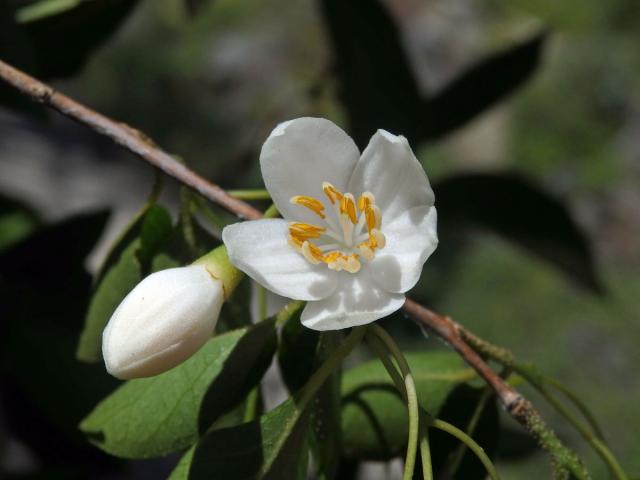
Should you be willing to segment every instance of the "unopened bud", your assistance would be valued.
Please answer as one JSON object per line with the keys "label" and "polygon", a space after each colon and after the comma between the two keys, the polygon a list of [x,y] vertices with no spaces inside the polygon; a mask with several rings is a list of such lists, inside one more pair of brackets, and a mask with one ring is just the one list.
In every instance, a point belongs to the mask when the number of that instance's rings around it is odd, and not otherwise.
{"label": "unopened bud", "polygon": [[113,314],[103,334],[102,351],[107,370],[111,375],[123,379],[127,379],[157,375],[178,365],[195,353],[212,336],[225,296],[222,280],[214,277],[205,264],[196,264],[185,267],[168,269],[151,274],[136,286],[125,298]]}

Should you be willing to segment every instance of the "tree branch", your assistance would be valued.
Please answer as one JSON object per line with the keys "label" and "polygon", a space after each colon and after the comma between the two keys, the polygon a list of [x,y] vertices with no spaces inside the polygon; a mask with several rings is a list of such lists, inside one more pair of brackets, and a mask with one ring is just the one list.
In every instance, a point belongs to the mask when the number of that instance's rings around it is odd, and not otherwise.
{"label": "tree branch", "polygon": [[148,137],[139,131],[123,123],[115,121],[91,109],[56,91],[51,87],[0,60],[0,78],[13,87],[36,102],[43,104],[103,135],[129,151],[225,209],[243,219],[257,219],[261,217],[260,212],[248,204],[232,197],[225,190],[195,173],[159,147]]}
{"label": "tree branch", "polygon": [[[109,138],[124,148],[236,216],[246,219],[258,219],[263,216],[259,211],[243,201],[232,197],[224,189],[200,176],[160,148],[147,136],[126,124],[115,121],[91,109],[56,91],[47,85],[5,63],[0,60],[0,79],[35,101],[43,104]],[[509,414],[521,424],[551,454],[557,478],[566,478],[570,471],[577,479],[588,479],[589,475],[575,454],[563,445],[552,430],[548,427],[530,402],[492,370],[471,345],[481,342],[490,344],[469,333],[449,318],[436,313],[407,298],[404,309],[420,325],[433,331],[458,352],[467,363],[487,382]]]}
{"label": "tree branch", "polygon": [[486,382],[496,394],[500,402],[509,414],[525,428],[551,456],[555,475],[559,478],[564,478],[570,473],[579,479],[587,479],[591,477],[576,454],[562,444],[552,429],[548,427],[539,413],[534,407],[530,401],[508,384],[494,371],[487,364],[477,352],[467,343],[467,339],[474,339],[473,345],[479,342],[486,345],[490,344],[469,332],[450,318],[439,314],[407,298],[403,308],[421,327],[426,328],[434,332],[458,352],[461,356]]}

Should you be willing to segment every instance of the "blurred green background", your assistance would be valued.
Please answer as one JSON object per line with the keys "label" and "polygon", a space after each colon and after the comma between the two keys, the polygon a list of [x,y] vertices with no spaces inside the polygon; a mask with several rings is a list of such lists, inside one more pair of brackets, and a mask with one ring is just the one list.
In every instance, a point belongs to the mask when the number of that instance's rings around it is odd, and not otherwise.
{"label": "blurred green background", "polygon": [[[636,370],[640,362],[638,309],[640,288],[640,6],[636,0],[524,0],[389,0],[382,2],[397,25],[419,92],[437,92],[478,62],[544,30],[546,35],[539,63],[524,85],[444,135],[415,137],[414,148],[434,184],[457,175],[515,172],[551,197],[560,200],[588,242],[599,288],[589,288],[593,281],[558,268],[499,231],[482,225],[448,230],[414,295],[486,338],[511,349],[519,359],[533,363],[571,388],[595,411],[613,448],[630,474],[640,475],[640,418],[637,407],[640,385]],[[340,81],[332,68],[334,55],[318,2],[273,0],[157,1],[138,1],[115,31],[70,75],[52,75],[55,87],[99,111],[123,121],[150,135],[163,148],[182,157],[191,167],[226,188],[262,187],[256,159],[262,142],[277,122],[303,115],[325,116],[346,127],[352,119],[347,102],[340,100]],[[154,179],[151,171],[135,159],[87,131],[57,116],[19,110],[25,105],[0,110],[0,193],[34,209],[35,215],[51,221],[101,206],[114,210],[105,236],[89,264],[95,265],[116,233],[143,201]],[[606,470],[575,433],[525,387],[563,439],[582,454],[598,478],[606,478]],[[543,453],[521,460],[499,461],[498,467],[506,479],[535,479],[550,472]],[[14,212],[0,217],[0,247],[6,248],[31,230],[30,214]],[[522,211],[504,201],[502,206],[525,223],[535,224],[548,214],[545,206]],[[395,317],[391,325],[411,349],[425,348],[422,337],[411,326],[403,327]],[[176,187],[170,181],[163,198],[169,204],[176,203]],[[368,98],[373,108],[385,99]]]}

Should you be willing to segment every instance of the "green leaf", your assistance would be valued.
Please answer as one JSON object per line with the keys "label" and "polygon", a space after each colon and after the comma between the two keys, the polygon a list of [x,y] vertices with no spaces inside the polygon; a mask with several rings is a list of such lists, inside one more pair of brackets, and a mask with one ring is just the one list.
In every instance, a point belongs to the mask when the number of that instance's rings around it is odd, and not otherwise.
{"label": "green leaf", "polygon": [[50,16],[63,13],[71,9],[76,8],[86,0],[40,0],[24,6],[17,11],[16,20],[21,23],[30,22]]}
{"label": "green leaf", "polygon": [[[383,366],[377,359],[358,365],[344,373],[342,384],[342,419],[343,453],[347,458],[379,460],[387,460],[400,454],[406,444],[408,429],[407,408]],[[406,355],[415,379],[420,405],[433,415],[437,416],[451,391],[459,385],[474,379],[476,375],[462,360],[459,356],[449,352],[419,352]]]}
{"label": "green leaf", "polygon": [[34,211],[18,202],[0,195],[0,252],[18,243],[29,235],[39,224],[39,220],[38,216]]}
{"label": "green leaf", "polygon": [[421,139],[431,139],[440,137],[462,126],[507,96],[519,87],[534,73],[538,66],[546,34],[540,33],[483,59],[464,71],[436,94],[424,100],[422,107],[422,128],[420,133]]}
{"label": "green leaf", "polygon": [[212,250],[221,243],[202,227],[195,219],[191,219],[189,223],[189,235],[192,237],[190,242],[186,239],[185,224],[184,218],[180,218],[177,224],[173,229],[166,243],[162,249],[153,259],[151,268],[155,271],[162,269],[188,264]]}
{"label": "green leaf", "polygon": [[98,286],[92,296],[85,322],[77,347],[76,355],[79,360],[89,363],[99,361],[101,357],[101,343],[102,333],[109,319],[119,304],[124,298],[142,279],[142,270],[136,254],[140,246],[140,241],[134,241],[122,254],[120,259],[108,272]]}
{"label": "green leaf", "polygon": [[30,43],[35,57],[36,70],[31,72],[44,79],[73,75],[83,66],[93,51],[111,36],[137,4],[137,0],[41,0],[16,10],[16,18]]}
{"label": "green leaf", "polygon": [[332,43],[338,76],[340,97],[347,110],[349,122],[349,131],[360,148],[364,148],[372,135],[380,127],[395,133],[401,133],[411,139],[415,139],[421,120],[421,96],[406,54],[402,45],[399,32],[389,14],[379,0],[322,0],[321,5]]}
{"label": "green leaf", "polygon": [[[339,342],[339,335],[334,332],[321,333],[304,327],[300,321],[301,306],[283,327],[278,355],[278,362],[283,379],[290,392],[294,392],[303,387],[319,365],[323,363]],[[320,479],[333,478],[336,471],[340,453],[341,438],[340,423],[340,383],[341,373],[338,369],[321,388],[318,393],[312,409],[310,423],[312,427],[309,433],[310,441],[316,463],[317,477]]]}
{"label": "green leaf", "polygon": [[147,271],[151,258],[162,244],[170,231],[171,227],[171,218],[165,209],[155,204],[145,209],[145,214],[133,222],[123,235],[108,257],[99,282],[91,299],[85,322],[85,326],[80,337],[76,354],[78,359],[87,362],[94,362],[102,359],[100,351],[102,332],[112,314],[123,299],[141,280]]}
{"label": "green leaf", "polygon": [[275,316],[273,318],[263,321],[250,328],[240,340],[224,363],[224,367],[214,380],[201,402],[199,423],[201,432],[203,433],[217,420],[235,406],[239,404],[260,381],[271,363],[277,344],[277,337],[275,327]]}
{"label": "green leaf", "polygon": [[114,455],[129,458],[146,458],[163,455],[186,448],[194,444],[203,432],[240,402],[250,389],[257,384],[270,363],[275,347],[274,318],[246,329],[236,330],[213,338],[198,352],[188,360],[174,369],[154,377],[129,381],[98,405],[94,410],[81,424],[81,428],[98,447]]}
{"label": "green leaf", "polygon": [[566,206],[536,185],[513,173],[496,174],[468,174],[454,176],[434,185],[443,231],[460,232],[460,223],[488,229],[511,241],[552,264],[581,286],[595,293],[603,293],[603,288],[596,271],[594,258],[586,237],[572,218]]}
{"label": "green leaf", "polygon": [[380,0],[322,0],[321,5],[332,43],[338,76],[340,97],[347,110],[350,132],[359,146],[363,148],[378,128],[405,135],[412,144],[439,137],[463,125],[522,85],[535,70],[538,64],[544,35],[538,35],[479,61],[439,92],[423,96],[414,77],[409,60],[401,41],[400,34],[389,13]]}
{"label": "green leaf", "polygon": [[[319,480],[329,480],[335,478],[337,471],[342,448],[341,421],[341,369],[336,369],[318,392],[311,414],[311,421],[312,433],[310,440],[312,450],[316,465],[316,475]],[[317,367],[326,360],[339,344],[340,340],[340,332],[322,332],[316,355]]]}
{"label": "green leaf", "polygon": [[299,447],[304,444],[308,422],[307,418],[308,410],[301,411],[296,404],[295,398],[290,398],[276,408],[262,416],[257,420],[233,427],[211,431],[198,443],[193,456],[188,479],[193,480],[208,480],[212,478],[219,478],[239,480],[276,480],[297,478],[302,455],[308,454]]}
{"label": "green leaf", "polygon": [[[308,455],[307,423],[308,414],[297,407],[293,397],[258,419],[244,424],[227,428],[219,428],[219,423],[204,436],[196,446],[184,455],[172,473],[170,480],[203,479],[211,477],[211,472],[215,472],[215,478],[253,479],[260,478],[266,479],[301,478],[299,474],[305,463]],[[299,323],[299,316],[304,304],[300,302],[293,302],[283,308],[276,316],[260,324],[269,324],[273,330],[274,323],[289,325],[295,323]],[[230,374],[235,374],[241,367],[231,362]],[[243,391],[248,392],[251,382],[246,382]],[[237,362],[241,363],[243,355],[238,355]]]}
{"label": "green leaf", "polygon": [[314,369],[317,365],[315,354],[321,334],[317,330],[312,330],[303,326],[300,321],[300,315],[303,309],[301,304],[291,316],[282,328],[281,337],[278,353],[278,363],[284,382],[288,389],[292,394],[302,388],[313,373]]}
{"label": "green leaf", "polygon": [[189,471],[193,460],[193,456],[195,451],[195,445],[188,450],[184,454],[180,459],[177,465],[176,465],[167,480],[189,480]]}
{"label": "green leaf", "polygon": [[128,248],[132,242],[140,237],[142,230],[142,226],[148,213],[153,212],[151,214],[165,217],[170,219],[168,212],[162,207],[155,204],[155,198],[161,187],[156,179],[156,185],[148,200],[135,215],[113,243],[99,269],[95,279],[95,284],[98,284],[114,264],[118,262],[121,257],[124,250]]}

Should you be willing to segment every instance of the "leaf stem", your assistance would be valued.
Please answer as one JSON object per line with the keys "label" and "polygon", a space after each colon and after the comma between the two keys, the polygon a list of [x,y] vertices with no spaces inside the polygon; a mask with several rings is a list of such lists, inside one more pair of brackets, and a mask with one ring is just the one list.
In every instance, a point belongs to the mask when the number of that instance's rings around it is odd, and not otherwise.
{"label": "leaf stem", "polygon": [[262,285],[255,283],[255,286],[257,290],[258,310],[258,321],[261,321],[265,319],[267,315],[267,293],[266,289]]}
{"label": "leaf stem", "polygon": [[594,416],[583,401],[579,397],[557,380],[551,377],[544,376],[543,378],[544,382],[560,391],[581,413],[590,425],[594,432],[600,439],[605,444],[604,435],[602,430]]}
{"label": "leaf stem", "polygon": [[[395,365],[389,356],[385,344],[369,331],[366,338],[369,347],[376,353],[395,384],[398,391],[407,403],[408,401],[406,391],[405,384]],[[428,430],[424,421],[421,421],[420,442],[420,449],[422,464],[423,480],[433,480],[431,457],[428,435]]]}
{"label": "leaf stem", "polygon": [[428,430],[428,426],[424,420],[424,414],[421,418],[420,426],[421,430],[420,435],[420,443],[421,463],[423,474],[423,480],[433,480],[433,472],[430,447],[429,443]]}
{"label": "leaf stem", "polygon": [[415,469],[418,441],[420,416],[415,383],[412,375],[410,373],[405,376],[405,386],[407,395],[407,399],[409,418],[409,428],[407,450],[403,480],[411,480]]}
{"label": "leaf stem", "polygon": [[473,439],[464,432],[453,425],[440,419],[430,418],[427,420],[430,426],[446,432],[455,437],[466,445],[478,458],[482,463],[487,471],[487,472],[492,480],[498,480],[499,478],[494,466],[482,447],[476,443]]}
{"label": "leaf stem", "polygon": [[[466,430],[467,435],[472,437],[475,430],[486,405],[488,401],[492,396],[493,392],[490,387],[486,386],[484,388],[480,398],[478,401],[471,418],[468,423]],[[467,446],[466,443],[462,443],[459,447],[453,454],[449,467],[449,471],[452,477],[454,477],[464,458]]]}
{"label": "leaf stem", "polygon": [[279,216],[279,212],[276,207],[275,204],[271,204],[269,208],[264,212],[263,217],[264,218],[275,218]]}
{"label": "leaf stem", "polygon": [[260,392],[259,387],[254,387],[249,393],[246,400],[246,405],[243,418],[245,422],[253,421],[258,415],[259,406],[260,398]]}
{"label": "leaf stem", "polygon": [[[386,348],[396,361],[402,374],[403,380],[398,374],[390,361],[378,346],[376,351],[382,359],[383,364],[391,376],[399,390],[403,395],[408,405],[409,425],[407,448],[404,470],[403,480],[411,480],[414,472],[419,438],[421,433],[420,446],[424,479],[429,480],[433,479],[432,472],[431,459],[427,429],[420,429],[420,409],[414,380],[407,362],[399,347],[388,333],[378,325],[374,324],[369,329],[375,337]],[[377,345],[374,340],[373,345]]]}
{"label": "leaf stem", "polygon": [[227,193],[231,196],[237,199],[244,200],[269,200],[271,199],[270,195],[268,191],[264,189],[239,189],[237,190],[228,190]]}

